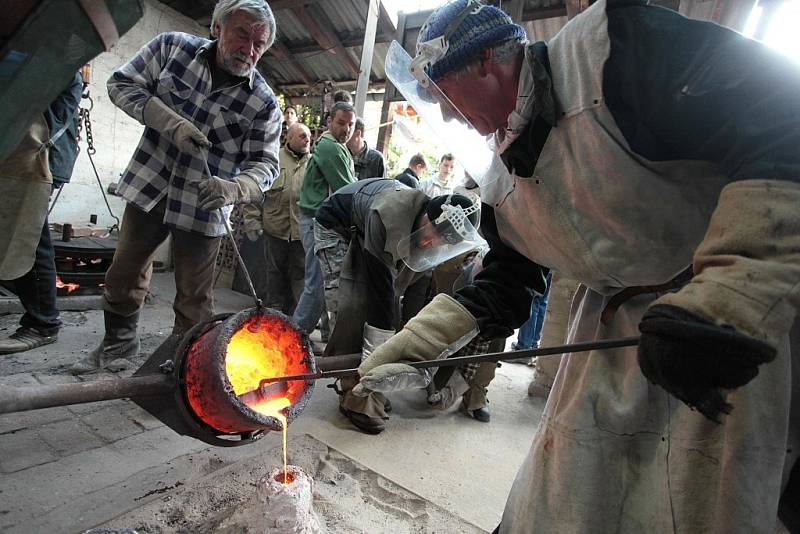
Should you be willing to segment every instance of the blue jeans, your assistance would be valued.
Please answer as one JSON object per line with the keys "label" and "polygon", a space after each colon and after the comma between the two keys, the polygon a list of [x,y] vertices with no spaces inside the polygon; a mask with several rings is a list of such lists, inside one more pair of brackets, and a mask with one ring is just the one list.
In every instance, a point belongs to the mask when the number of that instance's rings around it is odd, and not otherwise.
{"label": "blue jeans", "polygon": [[56,306],[56,268],[54,258],[54,250],[51,239],[46,216],[41,234],[35,253],[35,261],[30,271],[21,277],[13,281],[14,289],[24,308],[25,312],[20,321],[21,326],[34,328],[43,335],[55,335],[62,324],[59,317],[59,312]]}
{"label": "blue jeans", "polygon": [[314,220],[311,216],[301,211],[299,215],[299,227],[301,240],[305,251],[305,270],[303,291],[296,307],[292,318],[305,332],[310,333],[315,329],[317,323],[325,310],[325,301],[323,277],[319,261],[315,253]]}
{"label": "blue jeans", "polygon": [[518,349],[530,349],[539,345],[547,308],[552,277],[552,274],[548,274],[545,291],[543,295],[534,297],[531,304],[531,310],[529,319],[519,329],[516,347]]}

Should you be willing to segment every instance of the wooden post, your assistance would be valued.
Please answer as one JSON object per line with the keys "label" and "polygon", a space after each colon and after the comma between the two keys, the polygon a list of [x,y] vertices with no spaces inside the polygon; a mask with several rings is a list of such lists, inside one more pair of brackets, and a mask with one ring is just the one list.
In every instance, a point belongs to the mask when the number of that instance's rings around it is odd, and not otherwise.
{"label": "wooden post", "polygon": [[364,111],[367,91],[369,84],[372,66],[373,54],[380,4],[380,0],[369,0],[369,2],[363,46],[355,101],[356,115],[360,117],[364,117]]}

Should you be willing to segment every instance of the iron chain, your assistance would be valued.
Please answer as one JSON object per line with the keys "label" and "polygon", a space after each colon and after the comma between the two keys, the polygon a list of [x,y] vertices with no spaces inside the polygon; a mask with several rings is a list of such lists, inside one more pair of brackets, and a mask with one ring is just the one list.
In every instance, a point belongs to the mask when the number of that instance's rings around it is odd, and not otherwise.
{"label": "iron chain", "polygon": [[80,141],[80,133],[82,129],[85,129],[86,140],[87,144],[87,152],[89,155],[93,155],[97,152],[94,144],[91,121],[90,112],[92,102],[90,98],[90,108],[80,108],[80,114],[83,125],[79,120],[78,131],[78,138]]}

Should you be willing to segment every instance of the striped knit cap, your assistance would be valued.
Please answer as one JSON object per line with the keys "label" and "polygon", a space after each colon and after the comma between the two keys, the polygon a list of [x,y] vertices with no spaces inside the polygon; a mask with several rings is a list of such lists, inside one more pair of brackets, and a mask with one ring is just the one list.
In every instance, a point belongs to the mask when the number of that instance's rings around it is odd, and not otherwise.
{"label": "striped knit cap", "polygon": [[[463,67],[485,50],[511,39],[525,39],[527,36],[524,28],[514,23],[506,13],[496,7],[483,5],[478,12],[467,15],[449,37],[449,48],[444,56],[426,69],[428,76],[435,81],[447,74]],[[421,29],[418,38],[418,43],[428,41],[442,36],[450,23],[465,7],[469,0],[455,0],[436,9],[430,16]]]}

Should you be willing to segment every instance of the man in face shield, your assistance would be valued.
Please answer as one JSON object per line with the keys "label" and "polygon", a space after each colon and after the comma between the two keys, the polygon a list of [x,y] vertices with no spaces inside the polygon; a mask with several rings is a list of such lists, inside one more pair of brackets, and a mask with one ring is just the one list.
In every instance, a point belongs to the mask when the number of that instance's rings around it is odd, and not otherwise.
{"label": "man in face shield", "polygon": [[[411,299],[400,299],[420,279],[423,273],[464,252],[479,247],[485,243],[477,233],[480,211],[480,205],[463,195],[445,195],[431,199],[421,192],[394,180],[376,178],[359,181],[339,189],[322,203],[316,213],[315,224],[340,235],[349,245],[344,258],[328,257],[325,247],[316,248],[325,279],[326,298],[345,320],[336,321],[324,355],[362,353],[362,360],[394,334],[404,318],[413,317],[422,305],[410,305]],[[377,434],[384,430],[389,402],[380,392],[366,392],[358,397],[351,390],[358,380],[344,379],[340,383],[340,411],[358,428],[368,433]],[[411,379],[416,380],[418,376],[415,372]]]}
{"label": "man in face shield", "polygon": [[[498,532],[774,532],[778,515],[794,530],[800,469],[795,465],[800,451],[800,283],[800,69],[765,46],[721,26],[690,20],[672,11],[636,1],[598,0],[547,43],[526,44],[524,31],[501,10],[472,1],[458,0],[436,9],[420,31],[417,58],[387,57],[387,74],[427,122],[444,128],[468,124],[463,136],[448,135],[453,153],[482,188],[482,232],[491,246],[481,273],[452,299],[434,301],[362,363],[357,391],[392,391],[392,372],[406,360],[432,360],[479,332],[462,352],[470,352],[481,339],[509,334],[526,320],[532,295],[543,292],[548,268],[584,283],[573,304],[567,343],[641,334],[640,347],[564,355],[532,446],[512,488]],[[469,131],[477,137],[489,135],[502,166],[471,161]]]}

